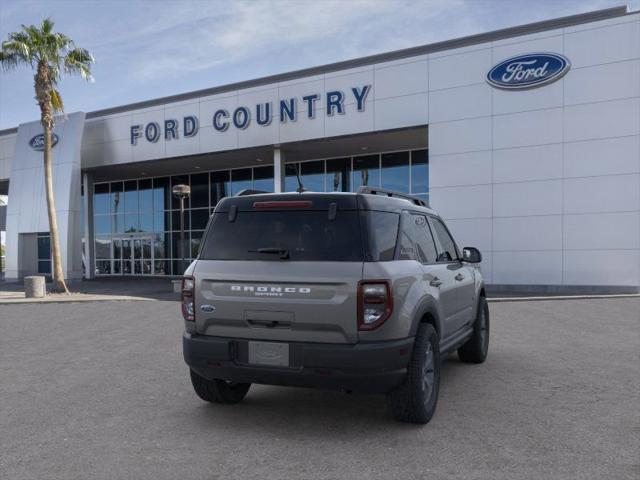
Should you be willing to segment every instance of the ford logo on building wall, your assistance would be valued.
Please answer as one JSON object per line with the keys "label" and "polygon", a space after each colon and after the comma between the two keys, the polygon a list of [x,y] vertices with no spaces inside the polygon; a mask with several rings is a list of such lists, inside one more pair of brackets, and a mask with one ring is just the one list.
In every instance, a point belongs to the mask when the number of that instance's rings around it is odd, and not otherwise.
{"label": "ford logo on building wall", "polygon": [[[44,151],[45,145],[44,134],[38,134],[31,138],[29,144],[34,150],[39,151]],[[54,133],[52,133],[51,144],[52,148],[58,143],[59,137]]]}
{"label": "ford logo on building wall", "polygon": [[521,55],[507,59],[493,67],[487,74],[487,82],[497,88],[511,90],[535,88],[548,84],[560,78],[566,74],[570,68],[571,64],[567,58],[559,54],[551,53],[533,53],[531,54]]}

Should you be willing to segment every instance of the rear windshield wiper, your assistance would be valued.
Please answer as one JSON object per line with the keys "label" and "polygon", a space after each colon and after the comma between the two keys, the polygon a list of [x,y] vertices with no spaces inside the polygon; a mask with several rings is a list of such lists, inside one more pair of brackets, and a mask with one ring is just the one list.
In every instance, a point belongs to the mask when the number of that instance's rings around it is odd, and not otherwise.
{"label": "rear windshield wiper", "polygon": [[276,254],[280,255],[280,259],[290,259],[289,251],[286,249],[275,247],[265,247],[263,248],[259,248],[255,250],[248,250],[248,252],[253,253]]}

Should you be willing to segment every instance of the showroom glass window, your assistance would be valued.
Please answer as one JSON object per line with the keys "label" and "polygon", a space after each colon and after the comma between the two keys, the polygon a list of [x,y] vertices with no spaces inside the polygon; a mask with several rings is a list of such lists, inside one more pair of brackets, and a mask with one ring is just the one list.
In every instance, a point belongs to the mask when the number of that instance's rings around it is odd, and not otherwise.
{"label": "showroom glass window", "polygon": [[246,188],[253,188],[269,191],[273,191],[273,166],[207,172],[198,172],[190,174],[98,183],[93,186],[95,274],[100,275],[182,275],[180,248],[180,222],[179,201],[172,196],[171,187],[180,184],[190,185],[191,195],[185,203],[185,241],[184,246],[185,260],[188,264],[197,256],[201,241],[212,210],[221,198]]}
{"label": "showroom glass window", "polygon": [[354,157],[353,160],[353,166],[352,183],[355,191],[362,186],[369,186],[380,187],[381,174],[380,169],[380,155],[366,155],[368,156]]}
{"label": "showroom glass window", "polygon": [[382,188],[388,189],[405,193],[409,193],[410,189],[410,152],[396,152],[381,154],[381,170]]}
{"label": "showroom glass window", "polygon": [[[428,150],[419,150],[392,152],[323,160],[306,161],[287,163],[285,167],[285,191],[295,191],[298,187],[295,173],[299,171],[305,189],[311,191],[335,191],[354,192],[364,185],[384,188],[413,194],[428,201]],[[320,179],[320,172],[324,172],[324,179]]]}
{"label": "showroom glass window", "polygon": [[[95,271],[96,275],[181,275],[179,201],[171,195],[172,187],[179,184],[189,184],[192,194],[185,204],[185,259],[188,263],[196,257],[211,213],[220,199],[246,189],[273,191],[273,165],[265,165],[208,172],[199,171],[188,174],[95,183],[93,195]],[[320,160],[311,160],[285,164],[285,190],[294,192],[298,187],[296,176],[298,170],[305,189],[312,191],[355,191],[363,184],[395,189],[428,198],[428,150],[415,150]]]}

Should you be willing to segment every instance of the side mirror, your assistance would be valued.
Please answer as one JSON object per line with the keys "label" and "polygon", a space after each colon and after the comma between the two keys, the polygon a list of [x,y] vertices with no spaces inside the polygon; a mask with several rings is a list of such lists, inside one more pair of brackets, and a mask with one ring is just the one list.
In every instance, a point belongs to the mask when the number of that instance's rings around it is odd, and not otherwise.
{"label": "side mirror", "polygon": [[477,248],[471,247],[463,247],[463,261],[470,263],[479,263],[482,261],[482,257],[481,253]]}

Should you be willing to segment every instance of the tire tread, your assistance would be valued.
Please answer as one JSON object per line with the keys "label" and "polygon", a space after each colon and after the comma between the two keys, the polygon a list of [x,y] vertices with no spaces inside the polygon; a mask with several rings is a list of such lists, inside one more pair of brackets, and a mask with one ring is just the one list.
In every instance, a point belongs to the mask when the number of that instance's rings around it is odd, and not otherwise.
{"label": "tire tread", "polygon": [[470,339],[457,350],[458,355],[461,361],[467,363],[473,363],[478,364],[482,363],[486,360],[488,349],[483,347],[480,337],[479,328],[479,323],[480,313],[484,311],[487,328],[487,342],[488,342],[490,330],[489,315],[488,305],[485,297],[481,295],[479,302],[476,319],[474,322],[473,333]]}
{"label": "tire tread", "polygon": [[[398,420],[404,422],[425,424],[429,422],[435,412],[439,388],[440,370],[439,344],[437,333],[431,324],[423,323],[419,327],[416,335],[412,354],[404,382],[396,389],[388,394],[387,399],[394,417]],[[431,343],[433,348],[435,377],[432,398],[425,403],[421,390],[423,353],[426,349],[427,343]]]}

